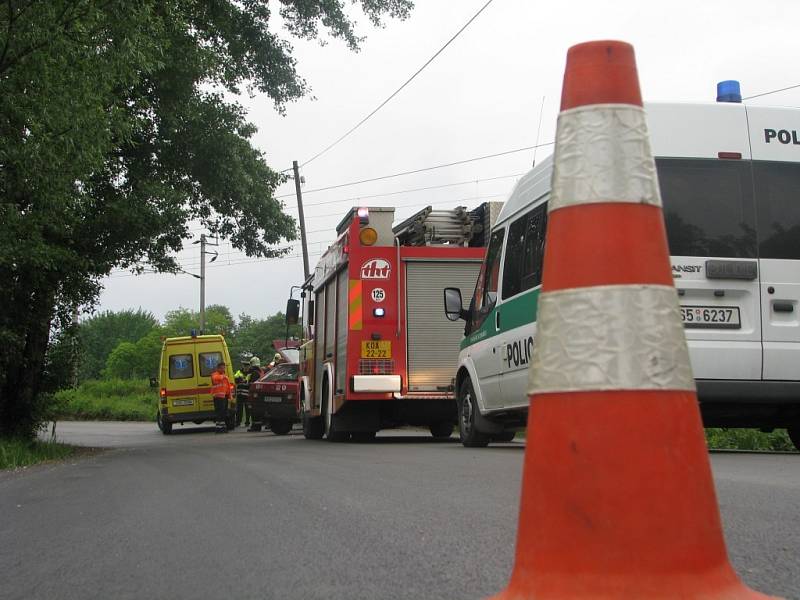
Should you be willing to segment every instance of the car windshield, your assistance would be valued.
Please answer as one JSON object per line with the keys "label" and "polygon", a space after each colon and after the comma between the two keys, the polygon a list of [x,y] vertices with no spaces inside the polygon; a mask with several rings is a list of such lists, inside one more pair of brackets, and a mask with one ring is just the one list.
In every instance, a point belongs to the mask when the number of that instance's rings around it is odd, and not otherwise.
{"label": "car windshield", "polygon": [[296,380],[298,376],[298,364],[284,364],[277,366],[268,373],[265,376],[261,381],[277,381]]}

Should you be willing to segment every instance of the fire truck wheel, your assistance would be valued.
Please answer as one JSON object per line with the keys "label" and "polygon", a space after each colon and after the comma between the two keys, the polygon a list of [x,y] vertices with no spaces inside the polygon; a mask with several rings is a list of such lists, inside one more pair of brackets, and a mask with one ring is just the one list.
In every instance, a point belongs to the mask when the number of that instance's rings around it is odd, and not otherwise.
{"label": "fire truck wheel", "polygon": [[368,443],[374,441],[376,436],[377,432],[371,431],[365,432],[355,432],[351,433],[351,437],[353,442],[360,443]]}
{"label": "fire truck wheel", "polygon": [[311,440],[321,440],[324,434],[324,429],[322,419],[319,417],[310,417],[304,412],[302,416],[303,433],[305,438]]}
{"label": "fire truck wheel", "polygon": [[288,434],[292,427],[291,421],[282,419],[272,419],[270,424],[270,428],[272,432],[276,435],[284,435]]}
{"label": "fire truck wheel", "polygon": [[454,425],[451,421],[439,421],[430,424],[429,429],[433,437],[439,439],[446,439],[451,437],[453,431]]}
{"label": "fire truck wheel", "polygon": [[478,431],[475,424],[478,409],[472,384],[470,379],[466,378],[460,387],[458,397],[459,433],[462,444],[466,447],[486,447],[490,440],[488,436]]}
{"label": "fire truck wheel", "polygon": [[349,432],[341,431],[337,424],[338,419],[332,412],[332,408],[328,399],[328,378],[324,377],[322,387],[322,411],[325,420],[324,423],[326,431],[326,439],[331,442],[335,443],[348,441],[350,437]]}

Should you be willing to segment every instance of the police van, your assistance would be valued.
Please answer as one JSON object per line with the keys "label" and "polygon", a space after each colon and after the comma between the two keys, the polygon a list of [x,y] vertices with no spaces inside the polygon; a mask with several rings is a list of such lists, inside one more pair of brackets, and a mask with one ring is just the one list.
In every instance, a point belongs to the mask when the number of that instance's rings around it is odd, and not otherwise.
{"label": "police van", "polygon": [[[661,191],[674,280],[680,303],[702,415],[706,426],[771,428],[788,427],[794,445],[800,447],[800,109],[747,106],[734,94],[733,101],[704,104],[649,104],[645,106]],[[458,288],[445,289],[445,310],[450,320],[466,319],[456,376],[460,437],[465,446],[484,446],[494,440],[508,439],[514,430],[525,427],[528,407],[527,374],[536,335],[536,308],[540,290],[552,164],[551,156],[519,180],[496,221],[473,296],[464,310]],[[608,227],[613,236],[613,223],[598,223],[597,227]]]}

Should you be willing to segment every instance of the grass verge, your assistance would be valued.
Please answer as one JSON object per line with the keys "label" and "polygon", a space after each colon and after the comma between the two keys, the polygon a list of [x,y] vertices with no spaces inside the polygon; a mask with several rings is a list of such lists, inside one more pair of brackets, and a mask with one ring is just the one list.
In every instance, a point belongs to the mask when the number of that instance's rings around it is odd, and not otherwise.
{"label": "grass verge", "polygon": [[707,428],[705,432],[707,444],[710,449],[727,449],[773,451],[796,451],[794,446],[785,429],[777,429],[770,433],[765,433],[757,429],[746,429],[738,428],[734,429],[712,428]]}
{"label": "grass verge", "polygon": [[75,389],[62,390],[56,394],[55,400],[59,408],[59,418],[65,419],[84,420],[154,421],[156,413],[158,400],[157,394],[150,388],[148,380],[132,380],[113,379],[109,380],[91,380],[85,382]]}
{"label": "grass verge", "polygon": [[0,470],[18,468],[48,461],[64,459],[74,454],[78,449],[74,446],[48,441],[33,441],[10,438],[0,438]]}

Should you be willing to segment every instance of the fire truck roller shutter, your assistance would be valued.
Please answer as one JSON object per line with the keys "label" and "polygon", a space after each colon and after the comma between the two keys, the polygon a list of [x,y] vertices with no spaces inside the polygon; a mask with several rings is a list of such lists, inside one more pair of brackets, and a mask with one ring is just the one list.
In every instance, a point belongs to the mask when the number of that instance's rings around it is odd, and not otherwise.
{"label": "fire truck roller shutter", "polygon": [[338,287],[337,292],[337,329],[335,386],[334,391],[345,390],[346,386],[346,366],[347,344],[348,322],[348,273],[346,267],[337,275],[337,283]]}
{"label": "fire truck roller shutter", "polygon": [[455,375],[459,352],[459,345],[463,335],[463,323],[448,321],[442,310],[442,291],[444,287],[458,287],[466,303],[472,295],[480,267],[480,261],[409,261],[406,267],[408,368],[409,391],[441,391],[447,389]]}

